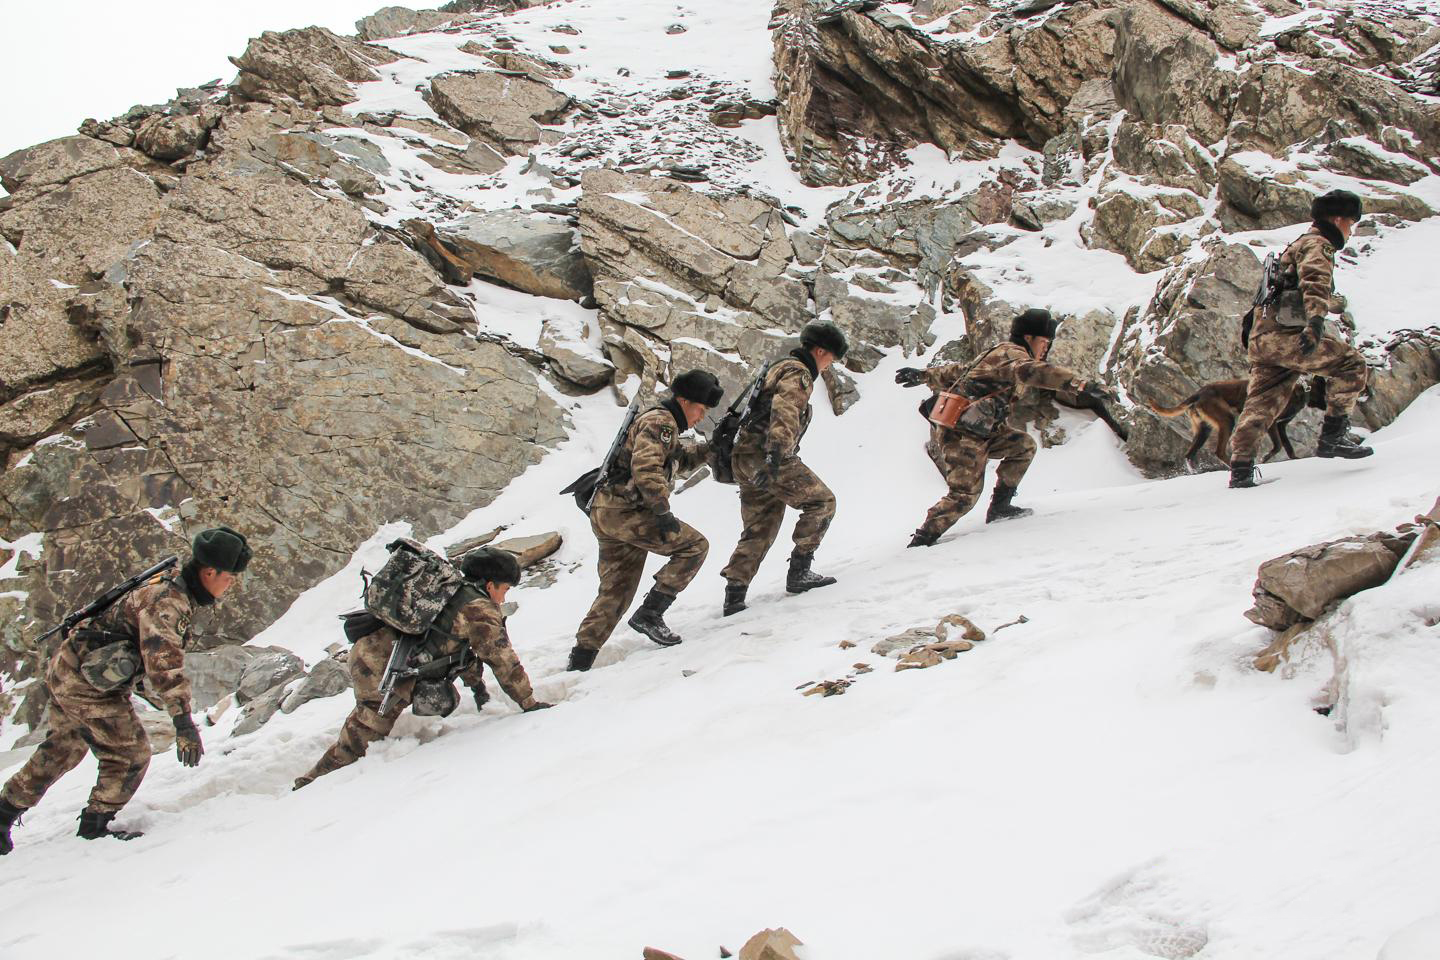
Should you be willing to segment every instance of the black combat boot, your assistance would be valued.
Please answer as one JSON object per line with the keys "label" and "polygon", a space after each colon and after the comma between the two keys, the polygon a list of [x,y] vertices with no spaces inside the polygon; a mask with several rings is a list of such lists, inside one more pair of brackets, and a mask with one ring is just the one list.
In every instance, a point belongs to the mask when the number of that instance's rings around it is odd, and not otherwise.
{"label": "black combat boot", "polygon": [[836,578],[819,575],[812,570],[813,554],[792,554],[786,581],[786,592],[797,594],[836,583]]}
{"label": "black combat boot", "polygon": [[13,843],[10,833],[12,826],[17,823],[24,811],[5,800],[0,799],[0,855],[5,855],[13,850]]}
{"label": "black combat boot", "polygon": [[909,543],[907,544],[907,548],[920,547],[927,547],[935,545],[939,538],[939,535],[930,533],[921,528],[915,531]]}
{"label": "black combat boot", "polygon": [[575,646],[570,653],[567,670],[573,672],[584,672],[590,670],[599,652]]}
{"label": "black combat boot", "polygon": [[129,841],[143,836],[142,832],[126,831],[111,831],[108,826],[116,814],[112,812],[103,812],[86,810],[80,815],[77,836],[89,840],[105,837],[112,837],[120,840]]}
{"label": "black combat boot", "polygon": [[1229,488],[1250,488],[1258,486],[1258,482],[1255,467],[1253,461],[1235,460],[1231,462]]}
{"label": "black combat boot", "polygon": [[1373,454],[1373,450],[1361,444],[1349,431],[1349,418],[1345,415],[1328,415],[1324,418],[1317,448],[1317,456],[1324,458],[1334,458],[1357,459],[1367,457]]}
{"label": "black combat boot", "polygon": [[667,647],[682,643],[682,638],[671,631],[664,621],[663,616],[676,598],[652,589],[645,598],[641,606],[629,619],[627,625],[646,636],[658,645]]}
{"label": "black combat boot", "polygon": [[729,616],[741,612],[747,608],[746,599],[748,584],[734,581],[727,581],[725,591],[722,616]]}
{"label": "black combat boot", "polygon": [[992,495],[992,499],[986,517],[986,523],[1004,520],[1022,518],[1034,514],[1032,509],[1013,506],[1012,501],[1017,491],[1016,487],[997,482]]}

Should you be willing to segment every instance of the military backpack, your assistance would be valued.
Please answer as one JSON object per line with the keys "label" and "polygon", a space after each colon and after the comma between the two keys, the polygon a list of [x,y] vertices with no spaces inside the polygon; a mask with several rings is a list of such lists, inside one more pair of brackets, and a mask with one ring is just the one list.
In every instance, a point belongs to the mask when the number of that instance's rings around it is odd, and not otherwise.
{"label": "military backpack", "polygon": [[367,611],[401,634],[424,636],[466,581],[462,574],[444,557],[409,538],[399,538],[386,546],[391,555],[383,567],[365,582],[364,605]]}

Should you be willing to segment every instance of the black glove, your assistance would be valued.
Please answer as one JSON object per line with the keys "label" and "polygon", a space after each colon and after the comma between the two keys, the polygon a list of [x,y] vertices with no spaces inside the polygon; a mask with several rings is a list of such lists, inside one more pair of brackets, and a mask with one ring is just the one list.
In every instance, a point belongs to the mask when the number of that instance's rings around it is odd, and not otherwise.
{"label": "black glove", "polygon": [[182,714],[174,717],[173,722],[176,733],[176,751],[178,760],[186,767],[197,767],[204,752],[200,735],[190,714]]}
{"label": "black glove", "polygon": [[755,478],[755,485],[763,489],[779,479],[780,466],[784,457],[779,447],[773,447],[766,451],[763,468]]}
{"label": "black glove", "polygon": [[490,696],[482,679],[471,686],[471,691],[478,711],[482,711],[486,703],[488,703]]}
{"label": "black glove", "polygon": [[1300,336],[1300,353],[1306,357],[1316,350],[1323,336],[1323,318],[1312,318]]}
{"label": "black glove", "polygon": [[897,371],[894,378],[894,382],[906,388],[921,385],[924,381],[925,375],[925,371],[917,368],[909,367],[904,367]]}
{"label": "black glove", "polygon": [[660,538],[663,542],[681,530],[680,521],[668,510],[655,516],[656,527]]}
{"label": "black glove", "polygon": [[1109,402],[1114,399],[1113,394],[1103,386],[1093,381],[1089,381],[1084,384],[1079,395],[1093,403],[1102,403]]}

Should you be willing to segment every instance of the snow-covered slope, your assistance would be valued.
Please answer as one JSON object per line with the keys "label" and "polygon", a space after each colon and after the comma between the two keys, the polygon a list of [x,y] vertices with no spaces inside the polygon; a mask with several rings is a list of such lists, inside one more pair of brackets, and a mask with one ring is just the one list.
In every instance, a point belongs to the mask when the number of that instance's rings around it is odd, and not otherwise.
{"label": "snow-covered slope", "polygon": [[[805,454],[837,490],[841,510],[818,565],[841,579],[836,587],[794,599],[782,593],[783,547],[763,567],[749,612],[721,621],[717,572],[739,530],[732,490],[709,483],[678,496],[675,511],[712,537],[712,557],[671,618],[687,642],[660,651],[621,628],[590,675],[561,673],[575,626],[594,589],[593,542],[571,501],[552,493],[593,458],[617,412],[603,399],[576,400],[577,437],[441,541],[505,521],[519,534],[558,527],[568,536],[560,561],[576,570],[548,590],[518,589],[513,638],[554,711],[522,716],[501,695],[478,717],[468,703],[448,721],[406,719],[366,760],[293,795],[288,783],[324,749],[350,704],[346,697],[314,702],[245,739],[210,734],[210,754],[195,773],[160,755],[124,822],[149,832],[135,844],[85,845],[70,836],[94,766],[87,761],[26,818],[0,888],[7,907],[0,956],[80,956],[104,950],[183,957],[634,957],[646,943],[702,958],[765,925],[786,924],[809,942],[811,958],[1178,957],[1204,942],[1203,957],[1373,957],[1389,934],[1440,907],[1429,808],[1440,710],[1411,699],[1392,733],[1349,752],[1332,723],[1308,709],[1319,678],[1285,680],[1251,671],[1246,659],[1266,638],[1241,618],[1257,562],[1300,543],[1393,525],[1434,499],[1436,391],[1375,438],[1377,456],[1357,464],[1307,460],[1266,469],[1281,481],[1248,493],[1228,492],[1217,474],[1138,483],[1098,422],[1065,447],[1042,452],[1024,490],[1035,518],[986,528],[974,514],[932,551],[904,551],[903,540],[941,486],[920,448],[924,430],[909,393],[887,385],[899,356],[861,380],[866,399],[840,419],[819,411]],[[961,611],[988,630],[1026,615],[970,653],[932,670],[900,673],[867,649],[877,639]],[[263,638],[314,654],[339,634],[327,616],[353,602],[356,578],[343,575],[311,592]],[[797,685],[847,674],[858,661],[876,666],[840,698],[802,697]],[[159,930],[128,932],[145,909],[164,915]]]}
{"label": "snow-covered slope", "polygon": [[[922,450],[927,428],[893,371],[928,360],[890,352],[875,371],[856,376],[861,400],[838,418],[821,395],[802,455],[837,492],[840,512],[816,563],[839,584],[798,598],[783,593],[787,528],[752,589],[750,611],[721,620],[719,571],[740,531],[734,489],[705,482],[676,497],[675,512],[710,537],[712,556],[669,616],[685,644],[662,651],[621,627],[588,675],[563,672],[574,630],[596,590],[594,537],[562,487],[599,458],[622,414],[609,395],[567,398],[570,439],[433,544],[440,547],[505,524],[509,535],[562,531],[556,584],[518,588],[511,637],[552,710],[524,716],[499,693],[479,716],[468,701],[447,721],[405,717],[365,760],[294,794],[289,786],[331,742],[352,698],[317,700],[245,737],[227,736],[234,712],[205,732],[209,754],[194,772],[161,754],[120,824],[147,831],[134,843],[83,844],[71,836],[95,770],[88,759],[27,816],[0,874],[0,957],[445,958],[626,960],[650,943],[695,960],[781,923],[807,941],[809,960],[1328,959],[1387,960],[1440,956],[1440,865],[1431,828],[1439,715],[1421,681],[1436,671],[1435,627],[1415,628],[1404,643],[1364,645],[1364,701],[1383,721],[1345,734],[1310,708],[1328,665],[1305,662],[1285,677],[1255,673],[1249,659],[1271,637],[1242,618],[1259,562],[1306,543],[1390,527],[1429,507],[1438,492],[1440,387],[1374,437],[1375,457],[1354,463],[1310,459],[1264,467],[1279,483],[1232,493],[1219,473],[1145,482],[1101,423],[1066,413],[1067,444],[1042,451],[1020,491],[1034,518],[988,527],[977,510],[930,551],[903,547],[943,485]],[[627,151],[708,162],[719,186],[751,186],[796,207],[807,224],[847,191],[804,188],[786,164],[772,120],[729,131],[686,123],[683,102],[663,100],[670,69],[688,69],[737,95],[770,96],[766,0],[707,2],[577,0],[524,12],[494,25],[532,53],[568,43],[577,75],[557,85],[587,99],[628,98],[624,117],[580,119],[537,156],[560,173],[579,172],[563,149],[581,141],[601,151],[583,166],[623,160]],[[1120,315],[1152,294],[1156,275],[1136,275],[1118,254],[1082,248],[1080,214],[966,261],[1001,296],[1079,313],[1100,305]],[[392,226],[460,199],[487,210],[574,198],[514,160],[490,179],[442,173],[419,159],[420,146],[358,127],[337,129],[378,144],[390,166],[378,220]],[[1364,335],[1380,337],[1430,312],[1432,221],[1380,233],[1343,276]],[[311,590],[254,643],[285,645],[314,663],[341,635],[333,615],[354,606],[361,566],[375,567],[403,521],[379,528],[346,570]],[[463,34],[435,33],[388,42],[414,59],[388,65],[348,111],[430,113],[415,85],[440,70],[475,65]],[[896,673],[872,643],[958,611],[992,633],[977,649],[930,670]],[[544,319],[574,322],[585,310],[477,283],[468,289],[482,327],[533,347]],[[922,146],[913,166],[875,191],[889,198],[957,193],[991,172],[987,164],[949,162]],[[1437,588],[1435,562],[1364,603],[1409,605]],[[872,665],[842,697],[802,697],[802,684],[854,674],[856,663]],[[1350,624],[1385,623],[1385,610],[1357,603]],[[936,322],[937,346],[964,331],[954,313]],[[1033,152],[1008,147],[995,164],[1038,162]],[[648,129],[632,124],[640,100],[652,113]],[[0,776],[25,758],[0,751]],[[1281,230],[1250,237],[1273,246]]]}

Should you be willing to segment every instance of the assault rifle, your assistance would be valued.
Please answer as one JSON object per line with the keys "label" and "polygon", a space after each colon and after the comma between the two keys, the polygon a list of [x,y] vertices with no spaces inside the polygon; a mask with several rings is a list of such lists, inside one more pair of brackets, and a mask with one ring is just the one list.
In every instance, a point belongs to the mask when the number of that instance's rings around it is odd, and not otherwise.
{"label": "assault rifle", "polygon": [[597,494],[607,483],[610,477],[616,456],[622,445],[636,417],[642,400],[638,394],[629,407],[617,433],[605,457],[602,461],[595,479],[595,484],[584,506],[584,511],[588,514]]}
{"label": "assault rifle", "polygon": [[1242,320],[1241,331],[1242,346],[1247,348],[1252,327],[1257,312],[1276,303],[1290,284],[1287,272],[1282,268],[1280,256],[1273,252],[1266,256],[1262,266],[1262,276],[1253,298],[1251,308]]}
{"label": "assault rifle", "polygon": [[379,690],[381,700],[379,712],[383,715],[389,712],[394,700],[396,683],[407,678],[425,679],[450,675],[452,671],[464,668],[474,656],[469,649],[464,649],[458,654],[410,666],[409,661],[420,644],[421,638],[413,635],[402,635],[397,639],[387,664]]}
{"label": "assault rifle", "polygon": [[45,632],[37,639],[36,644],[42,643],[58,631],[64,639],[77,624],[103,613],[120,599],[160,573],[178,564],[178,557],[172,556],[139,573],[120,584],[111,588],[89,603],[65,616],[58,625]]}

